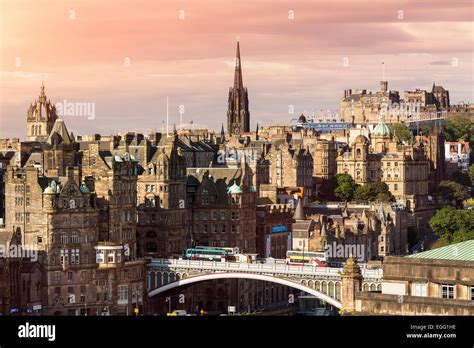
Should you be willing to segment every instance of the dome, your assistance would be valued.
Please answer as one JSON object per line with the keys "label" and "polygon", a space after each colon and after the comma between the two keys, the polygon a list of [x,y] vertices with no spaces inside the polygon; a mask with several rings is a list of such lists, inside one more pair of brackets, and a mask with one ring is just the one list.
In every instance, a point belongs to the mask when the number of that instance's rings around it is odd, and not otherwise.
{"label": "dome", "polygon": [[80,190],[81,193],[90,193],[90,191],[87,186],[83,185],[81,185]]}
{"label": "dome", "polygon": [[366,144],[370,142],[369,141],[368,138],[361,134],[362,135],[358,135],[355,139],[355,143],[362,143]]}
{"label": "dome", "polygon": [[55,193],[54,189],[50,186],[49,186],[44,190],[43,194],[55,194]]}
{"label": "dome", "polygon": [[391,135],[391,132],[389,127],[384,123],[380,123],[374,128],[373,133],[374,135],[389,136]]}
{"label": "dome", "polygon": [[243,191],[241,187],[239,186],[234,182],[234,184],[230,187],[228,189],[228,193],[234,194],[239,193],[243,193]]}

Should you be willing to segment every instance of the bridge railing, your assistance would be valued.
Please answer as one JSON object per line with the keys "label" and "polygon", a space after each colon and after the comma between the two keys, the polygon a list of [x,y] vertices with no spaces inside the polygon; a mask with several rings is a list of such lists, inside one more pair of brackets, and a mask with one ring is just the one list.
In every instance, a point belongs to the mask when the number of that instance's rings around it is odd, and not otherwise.
{"label": "bridge railing", "polygon": [[[214,271],[219,271],[230,272],[234,271],[241,272],[250,272],[263,273],[267,272],[272,273],[295,274],[320,275],[338,277],[343,268],[320,267],[307,265],[303,266],[297,266],[278,263],[248,263],[226,262],[222,262],[195,260],[163,259],[152,259],[148,266],[160,268],[162,267],[171,268],[202,269],[206,269]],[[382,276],[382,269],[370,269],[362,268],[361,270],[364,278],[378,278]]]}

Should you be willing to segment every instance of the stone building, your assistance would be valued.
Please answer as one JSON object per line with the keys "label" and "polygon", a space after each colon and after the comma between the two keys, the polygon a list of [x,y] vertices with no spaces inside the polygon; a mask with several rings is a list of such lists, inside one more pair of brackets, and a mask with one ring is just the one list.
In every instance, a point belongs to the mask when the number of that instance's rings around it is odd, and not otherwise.
{"label": "stone building", "polygon": [[192,223],[191,230],[192,240],[195,245],[205,245],[227,247],[238,247],[243,253],[256,253],[256,192],[251,183],[252,173],[243,159],[239,169],[208,168],[198,171],[188,170],[189,177],[187,185],[188,201],[191,211],[191,219]]}
{"label": "stone building", "polygon": [[101,240],[113,242],[123,242],[129,248],[130,256],[136,258],[136,235],[137,183],[138,169],[137,162],[130,154],[126,153],[123,157],[119,155],[114,155],[109,151],[99,151],[99,144],[90,144],[87,150],[82,151],[82,173],[84,177],[85,187],[96,195],[97,209],[99,210],[98,223],[99,231]]}
{"label": "stone building", "polygon": [[291,230],[293,221],[293,210],[288,205],[282,204],[258,204],[256,211],[256,247],[258,255],[262,258],[271,257],[279,259],[285,259],[287,250],[292,250],[292,234]]}
{"label": "stone building", "polygon": [[[25,263],[20,276],[21,292],[21,306],[48,315],[91,315],[132,314],[135,309],[142,311],[145,279],[144,262],[136,259],[136,207],[137,163],[128,155],[120,156],[102,152],[93,145],[83,153],[79,153],[79,146],[68,132],[63,120],[53,117],[54,109],[45,100],[43,85],[37,110],[28,114],[28,127],[34,131],[32,140],[21,144],[21,162],[8,166],[5,176],[5,228],[0,230],[0,240],[4,245],[9,244],[21,245],[24,250],[37,251],[37,263]],[[52,122],[51,127],[32,123],[31,116],[46,117],[47,122]]]}
{"label": "stone building", "polygon": [[380,81],[380,91],[374,92],[368,92],[364,89],[353,93],[352,89],[344,90],[344,96],[340,102],[340,114],[342,120],[353,124],[372,125],[377,124],[379,112],[384,109],[388,110],[386,117],[387,123],[399,123],[420,116],[420,114],[436,114],[442,111],[446,111],[450,109],[449,91],[445,90],[442,86],[437,86],[433,83],[432,91],[417,89],[413,91],[405,91],[402,100],[398,91],[388,91],[388,81]]}
{"label": "stone building", "polygon": [[464,315],[470,316],[474,315],[474,262],[472,250],[474,250],[474,240],[464,242],[423,252],[406,257],[389,257],[384,259],[383,266],[383,279],[381,292],[366,292],[362,291],[360,284],[356,284],[356,293],[351,295],[353,299],[353,308],[345,314],[366,315],[449,315],[453,316]]}
{"label": "stone building", "polygon": [[392,136],[390,129],[385,123],[382,115],[379,123],[375,128],[369,139],[362,135],[357,137],[349,149],[340,153],[337,159],[338,173],[346,173],[351,175],[358,184],[364,184],[379,181],[385,182],[399,204],[404,206],[407,210],[413,213],[410,219],[411,225],[417,228],[423,228],[430,216],[435,212],[428,199],[429,188],[430,160],[427,156],[423,142],[419,141],[412,145],[401,143],[397,138]]}
{"label": "stone building", "polygon": [[269,176],[270,178],[270,184],[276,185],[277,188],[295,188],[299,189],[306,202],[313,194],[313,177],[314,159],[308,148],[304,148],[297,146],[293,147],[285,141],[273,144],[266,157],[270,164]]}
{"label": "stone building", "polygon": [[186,161],[176,130],[171,137],[163,139],[155,149],[143,165],[138,181],[138,228],[140,255],[146,256],[165,257],[182,254],[185,249],[190,246],[190,212],[187,200],[186,184],[187,184]]}
{"label": "stone building", "polygon": [[437,86],[433,82],[432,90],[429,92],[425,90],[416,89],[415,91],[404,91],[404,101],[408,103],[419,103],[421,107],[421,110],[433,108],[434,107],[435,111],[439,109],[445,110],[449,108],[450,106],[449,91],[444,89],[442,86]]}
{"label": "stone building", "polygon": [[380,90],[376,92],[367,92],[365,89],[353,92],[352,89],[345,90],[344,95],[340,102],[340,116],[341,120],[352,124],[376,124],[378,120],[378,116],[383,105],[384,104],[400,103],[400,97],[398,91],[388,91],[388,81],[380,81]]}
{"label": "stone building", "polygon": [[[348,204],[336,207],[326,206],[315,206],[306,208],[315,224],[314,232],[309,236],[309,251],[327,251],[331,259],[335,261],[344,261],[348,256],[349,251],[361,261],[366,261],[380,258],[389,255],[396,255],[405,254],[408,248],[406,216],[406,212],[402,210],[393,208],[390,204]],[[341,255],[340,250],[344,250]]]}
{"label": "stone building", "polygon": [[[25,248],[33,248],[43,255],[40,262],[43,280],[41,301],[42,314],[93,315],[108,314],[131,313],[133,308],[141,306],[143,299],[144,263],[139,261],[133,261],[134,246],[130,242],[134,237],[120,241],[113,238],[102,242],[99,233],[99,212],[96,197],[81,181],[78,167],[67,167],[65,177],[41,177],[35,167],[13,168],[8,169],[6,196],[11,205],[7,206],[6,227],[2,237],[4,241],[14,240]],[[135,288],[135,303],[131,303],[119,289]],[[99,298],[96,292],[107,289],[107,294]],[[120,273],[131,271],[131,277],[122,278]]]}

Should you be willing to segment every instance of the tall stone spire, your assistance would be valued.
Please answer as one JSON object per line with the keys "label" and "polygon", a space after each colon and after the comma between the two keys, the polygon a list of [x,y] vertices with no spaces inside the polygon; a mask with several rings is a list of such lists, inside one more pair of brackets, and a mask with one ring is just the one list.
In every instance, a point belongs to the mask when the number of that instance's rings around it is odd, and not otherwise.
{"label": "tall stone spire", "polygon": [[228,134],[239,135],[243,132],[250,132],[250,115],[248,105],[248,95],[247,88],[243,86],[240,49],[240,45],[237,40],[237,45],[235,62],[234,81],[233,86],[229,88],[227,119],[227,130]]}
{"label": "tall stone spire", "polygon": [[240,50],[239,41],[237,41],[237,45],[235,63],[234,84],[234,88],[235,90],[239,90],[243,89],[242,71],[241,67],[241,63]]}

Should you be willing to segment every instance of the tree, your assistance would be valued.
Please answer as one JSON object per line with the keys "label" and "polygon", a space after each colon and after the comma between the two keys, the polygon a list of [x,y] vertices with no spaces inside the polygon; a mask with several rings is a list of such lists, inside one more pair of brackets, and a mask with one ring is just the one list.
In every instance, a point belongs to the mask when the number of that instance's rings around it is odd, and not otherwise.
{"label": "tree", "polygon": [[407,143],[411,143],[412,138],[413,134],[411,130],[407,125],[400,123],[395,123],[392,127],[392,131],[395,136],[402,141]]}
{"label": "tree", "polygon": [[454,181],[442,181],[439,186],[439,191],[444,198],[448,201],[455,207],[462,207],[463,201],[469,198],[469,196],[467,188]]}
{"label": "tree", "polygon": [[471,185],[471,179],[469,175],[461,171],[457,171],[452,174],[452,180],[457,183],[461,185],[466,187],[470,187]]}
{"label": "tree", "polygon": [[447,121],[445,129],[445,136],[448,141],[465,141],[474,142],[474,124],[469,117],[460,117],[452,118]]}
{"label": "tree", "polygon": [[469,175],[471,182],[471,187],[474,187],[474,164],[472,164],[471,166],[470,164],[469,171]]}
{"label": "tree", "polygon": [[337,188],[338,184],[337,179],[334,177],[330,177],[332,178],[324,179],[322,182],[319,188],[318,193],[318,199],[322,201],[334,201],[338,198],[335,195],[335,189]]}
{"label": "tree", "polygon": [[429,220],[429,224],[434,233],[440,237],[445,242],[449,244],[461,242],[467,240],[474,239],[474,210],[458,210],[452,207],[445,207],[440,210]]}
{"label": "tree", "polygon": [[389,190],[388,186],[386,183],[379,181],[371,183],[368,183],[363,186],[361,186],[357,189],[355,193],[354,198],[360,200],[376,201],[389,202],[394,200],[394,197]]}
{"label": "tree", "polygon": [[335,196],[342,200],[347,201],[351,201],[354,196],[354,194],[358,187],[359,186],[350,175],[346,173],[336,174],[337,186],[334,192]]}

